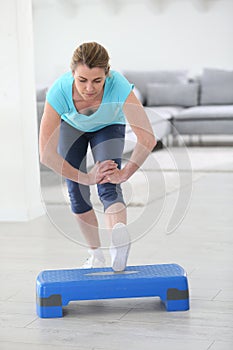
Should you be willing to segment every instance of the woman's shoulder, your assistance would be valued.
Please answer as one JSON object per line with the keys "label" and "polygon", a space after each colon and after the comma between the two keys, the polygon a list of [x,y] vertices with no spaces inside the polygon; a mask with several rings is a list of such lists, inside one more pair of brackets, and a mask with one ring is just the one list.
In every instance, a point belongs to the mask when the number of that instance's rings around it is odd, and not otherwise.
{"label": "woman's shoulder", "polygon": [[114,70],[110,70],[109,75],[109,79],[116,80],[123,78],[123,74],[122,74],[118,71]]}
{"label": "woman's shoulder", "polygon": [[128,82],[128,81],[119,71],[111,70],[108,79],[107,89],[109,98],[112,100],[119,102],[124,102],[132,89],[133,85]]}
{"label": "woman's shoulder", "polygon": [[71,72],[70,71],[61,75],[53,82],[52,87],[59,89],[66,90],[66,88],[69,88],[73,81],[73,76]]}
{"label": "woman's shoulder", "polygon": [[72,82],[73,77],[71,72],[68,72],[61,75],[61,76],[57,78],[49,89],[47,93],[46,98],[50,105],[57,111],[59,115],[61,115],[66,111],[69,109],[70,100],[72,95],[70,92],[71,90]]}
{"label": "woman's shoulder", "polygon": [[118,71],[112,70],[111,69],[109,75],[108,80],[109,84],[113,86],[114,87],[124,86],[129,84],[128,80],[125,78],[123,74]]}
{"label": "woman's shoulder", "polygon": [[118,91],[122,89],[122,90],[127,89],[128,91],[128,89],[133,87],[133,85],[129,83],[129,81],[125,78],[123,74],[118,71],[112,70],[111,70],[109,74],[108,80],[108,84],[111,89],[115,89]]}

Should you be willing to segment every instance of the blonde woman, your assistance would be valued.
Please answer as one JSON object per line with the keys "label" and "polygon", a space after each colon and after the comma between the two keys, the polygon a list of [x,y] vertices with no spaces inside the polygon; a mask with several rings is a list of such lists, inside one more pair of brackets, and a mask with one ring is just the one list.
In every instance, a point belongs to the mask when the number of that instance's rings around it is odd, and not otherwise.
{"label": "blonde woman", "polygon": [[[134,94],[132,85],[119,73],[110,69],[108,53],[104,47],[95,42],[88,42],[81,45],[74,51],[71,63],[71,70],[57,79],[48,91],[40,129],[40,154],[41,162],[66,178],[72,210],[88,245],[89,256],[82,268],[103,267],[105,263],[105,259],[101,246],[98,229],[98,221],[90,199],[90,185],[97,185],[100,199],[103,204],[107,227],[111,232],[111,243],[110,252],[113,271],[122,271],[126,268],[130,245],[130,236],[127,229],[127,214],[121,188],[121,184],[129,179],[145,160],[154,147],[156,143],[151,126],[141,104]],[[137,142],[130,158],[126,165],[122,169],[121,161],[124,145],[126,118],[137,138]],[[90,145],[95,163],[92,169],[88,173],[86,167],[86,156],[88,144]]]}

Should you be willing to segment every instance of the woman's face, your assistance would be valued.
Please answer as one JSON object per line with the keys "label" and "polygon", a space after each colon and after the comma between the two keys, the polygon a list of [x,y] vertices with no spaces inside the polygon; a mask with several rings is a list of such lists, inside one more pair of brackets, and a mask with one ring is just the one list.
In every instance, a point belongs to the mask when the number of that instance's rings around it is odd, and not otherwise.
{"label": "woman's face", "polygon": [[79,64],[73,73],[75,86],[79,94],[84,100],[89,101],[98,99],[98,97],[102,98],[103,89],[106,77],[104,68],[95,67],[90,69],[90,68],[85,65],[81,64]]}

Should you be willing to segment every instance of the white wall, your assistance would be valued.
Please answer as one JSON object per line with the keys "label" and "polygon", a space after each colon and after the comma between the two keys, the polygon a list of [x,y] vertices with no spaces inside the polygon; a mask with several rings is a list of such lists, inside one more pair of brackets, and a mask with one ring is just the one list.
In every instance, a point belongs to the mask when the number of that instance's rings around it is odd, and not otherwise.
{"label": "white wall", "polygon": [[30,0],[9,0],[1,3],[0,20],[0,40],[1,44],[0,67],[0,138],[1,142],[0,153],[1,164],[0,179],[0,221],[23,221],[31,219],[43,214],[44,210],[41,201],[37,138],[36,106],[35,95],[35,87],[32,26],[32,13]]}
{"label": "white wall", "polygon": [[97,41],[103,44],[110,52],[112,68],[120,70],[127,69],[163,69],[186,68],[195,73],[201,71],[203,67],[216,67],[233,69],[233,0],[228,0],[33,0],[33,4],[36,80],[37,86],[44,86],[51,83],[58,75],[69,69],[70,59],[75,48],[84,41]]}

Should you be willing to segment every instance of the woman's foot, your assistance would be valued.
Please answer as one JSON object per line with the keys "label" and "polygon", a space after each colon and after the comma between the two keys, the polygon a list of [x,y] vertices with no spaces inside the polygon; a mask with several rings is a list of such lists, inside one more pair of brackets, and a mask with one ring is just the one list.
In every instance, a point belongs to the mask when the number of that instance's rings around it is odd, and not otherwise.
{"label": "woman's foot", "polygon": [[90,255],[86,260],[82,266],[82,268],[86,269],[89,268],[100,268],[105,266],[105,259],[102,250],[99,248],[95,249],[88,249],[88,252]]}
{"label": "woman's foot", "polygon": [[110,249],[110,252],[112,264],[112,269],[117,272],[122,271],[125,269],[127,262],[129,252],[130,248],[130,236],[127,229],[126,225],[122,223],[118,223],[113,227],[112,232],[112,241]]}

